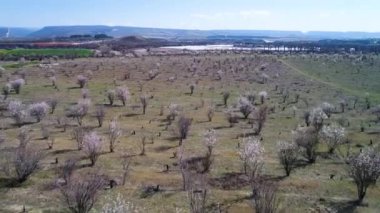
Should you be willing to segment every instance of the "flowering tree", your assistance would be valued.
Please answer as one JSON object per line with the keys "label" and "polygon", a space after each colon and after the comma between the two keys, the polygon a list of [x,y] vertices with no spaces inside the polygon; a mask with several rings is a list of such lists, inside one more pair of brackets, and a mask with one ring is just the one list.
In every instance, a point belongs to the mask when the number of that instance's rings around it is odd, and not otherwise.
{"label": "flowering tree", "polygon": [[91,105],[91,100],[89,99],[80,99],[77,104],[72,106],[67,110],[66,115],[68,117],[70,117],[76,119],[78,123],[81,127],[82,123],[83,118],[87,115],[87,114]]}
{"label": "flowering tree", "polygon": [[116,89],[116,97],[122,102],[123,106],[125,106],[127,101],[129,100],[130,96],[129,89],[126,87],[119,87],[117,88]]}
{"label": "flowering tree", "polygon": [[10,101],[7,108],[8,108],[9,113],[14,120],[16,124],[20,127],[24,122],[27,114],[25,108],[24,110],[25,106],[21,103],[23,102],[16,100],[12,100],[14,101]]}
{"label": "flowering tree", "polygon": [[262,91],[258,93],[258,94],[260,98],[261,104],[264,104],[265,100],[266,98],[267,100],[268,94],[266,91]]}
{"label": "flowering tree", "polygon": [[247,119],[249,115],[253,112],[254,108],[250,101],[249,102],[248,98],[244,97],[240,97],[238,103],[238,107],[240,111],[243,115],[245,119]]}
{"label": "flowering tree", "polygon": [[328,116],[326,117],[330,117],[332,112],[334,111],[335,107],[331,104],[327,102],[323,102],[325,103],[322,103],[321,108],[323,112]]}
{"label": "flowering tree", "polygon": [[334,152],[337,147],[345,142],[345,129],[335,124],[333,124],[329,126],[323,126],[319,134],[320,137],[323,141],[328,147],[329,151],[327,151],[331,154],[334,153]]}
{"label": "flowering tree", "polygon": [[259,139],[251,137],[247,138],[246,137],[243,141],[244,146],[240,149],[239,153],[241,161],[242,159],[244,173],[248,175],[252,184],[255,184],[254,183],[260,175],[263,164],[263,159],[264,149],[261,144]]}
{"label": "flowering tree", "polygon": [[15,94],[19,94],[22,86],[25,84],[25,80],[21,78],[19,79],[17,79],[10,82],[11,88],[17,93]]}
{"label": "flowering tree", "polygon": [[366,194],[368,186],[375,184],[380,175],[380,154],[373,149],[367,148],[360,153],[354,156],[349,159],[348,170],[349,175],[353,178],[355,183],[357,187],[358,202],[360,205]]}
{"label": "flowering tree", "polygon": [[33,149],[29,147],[25,146],[26,147],[18,147],[14,156],[13,165],[15,170],[16,180],[20,183],[26,181],[28,177],[38,169],[39,162],[42,158],[43,156],[41,152]]}
{"label": "flowering tree", "polygon": [[315,129],[319,131],[322,128],[324,120],[328,118],[328,117],[324,111],[319,107],[315,108],[313,108],[310,113],[309,119],[309,123],[315,127]]}
{"label": "flowering tree", "polygon": [[126,199],[120,194],[118,194],[116,198],[108,198],[106,202],[103,206],[102,209],[102,213],[133,213],[142,212],[143,209],[140,208],[136,206],[131,202],[127,202],[125,201]]}
{"label": "flowering tree", "polygon": [[268,107],[264,105],[259,108],[259,109],[255,111],[254,118],[256,124],[256,128],[255,133],[256,135],[260,135],[265,123],[267,119],[267,117]]}
{"label": "flowering tree", "polygon": [[213,106],[209,106],[207,109],[207,113],[208,121],[211,122],[214,115],[215,109]]}
{"label": "flowering tree", "polygon": [[205,131],[203,135],[203,142],[204,144],[207,148],[210,155],[211,155],[213,149],[217,142],[217,140],[216,131],[214,129],[210,129],[206,131]]}
{"label": "flowering tree", "polygon": [[232,128],[236,122],[237,124],[238,122],[238,118],[236,114],[234,113],[233,109],[230,108],[226,110],[225,113],[226,120],[228,121],[230,129],[231,128]]}
{"label": "flowering tree", "polygon": [[91,166],[95,165],[96,162],[99,156],[102,146],[102,141],[100,136],[95,132],[91,132],[87,134],[83,137],[84,151],[89,158],[91,162]]}
{"label": "flowering tree", "polygon": [[171,120],[175,120],[175,117],[180,113],[181,109],[181,107],[177,104],[172,103],[168,106],[169,112],[168,118]]}
{"label": "flowering tree", "polygon": [[87,83],[88,82],[88,78],[83,75],[78,75],[77,78],[77,84],[78,84],[80,88],[84,88],[84,87]]}
{"label": "flowering tree", "polygon": [[50,106],[45,102],[39,102],[41,103],[37,103],[31,104],[28,108],[28,109],[30,116],[35,117],[38,123],[39,122],[40,122],[42,118],[43,118],[48,114]]}
{"label": "flowering tree", "polygon": [[279,141],[277,144],[277,152],[280,163],[283,167],[286,173],[286,176],[289,176],[291,172],[294,167],[297,160],[298,154],[298,147],[295,143],[291,143],[284,141]]}
{"label": "flowering tree", "polygon": [[117,121],[116,120],[112,120],[109,125],[109,143],[110,152],[114,152],[114,149],[116,145],[116,143],[118,139],[122,134],[122,131],[119,126]]}

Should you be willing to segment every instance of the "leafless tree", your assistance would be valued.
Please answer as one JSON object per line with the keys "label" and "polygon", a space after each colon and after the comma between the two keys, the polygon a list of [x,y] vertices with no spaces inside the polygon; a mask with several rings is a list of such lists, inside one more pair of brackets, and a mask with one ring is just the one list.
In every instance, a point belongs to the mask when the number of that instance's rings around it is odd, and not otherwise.
{"label": "leafless tree", "polygon": [[225,111],[225,116],[229,124],[230,129],[231,128],[233,127],[235,123],[238,123],[238,118],[236,114],[234,113],[233,109],[229,109]]}
{"label": "leafless tree", "polygon": [[267,114],[268,108],[267,106],[263,105],[256,111],[255,110],[254,120],[255,118],[256,127],[255,134],[259,136],[263,128],[267,118]]}
{"label": "leafless tree", "polygon": [[28,145],[31,140],[30,131],[31,131],[29,127],[24,126],[24,127],[21,128],[17,136],[17,137],[19,141],[19,147],[24,148]]}
{"label": "leafless tree", "polygon": [[84,137],[86,133],[85,129],[82,127],[75,127],[72,132],[72,138],[76,141],[78,150],[81,150],[83,147],[83,143]]}
{"label": "leafless tree", "polygon": [[213,106],[209,106],[207,110],[207,113],[208,121],[211,122],[214,115],[215,110]]}
{"label": "leafless tree", "polygon": [[145,151],[146,141],[146,136],[144,136],[146,135],[142,136],[141,141],[141,149],[140,154],[141,156],[145,155]]}
{"label": "leafless tree", "polygon": [[192,119],[181,116],[178,121],[177,125],[178,129],[178,133],[180,141],[179,142],[179,146],[181,146],[184,139],[186,139],[192,123]]}
{"label": "leafless tree", "polygon": [[52,99],[51,99],[47,102],[51,110],[51,112],[49,113],[54,114],[56,108],[58,104],[58,100],[54,98]]}
{"label": "leafless tree", "polygon": [[207,175],[205,174],[193,173],[189,172],[188,175],[187,179],[188,181],[188,185],[187,194],[189,202],[190,210],[191,213],[205,213],[206,211],[206,205],[208,193],[207,180]]}
{"label": "leafless tree", "polygon": [[190,95],[193,95],[195,87],[195,84],[191,84],[190,87]]}
{"label": "leafless tree", "polygon": [[299,128],[295,131],[293,133],[294,137],[294,141],[301,149],[304,156],[308,161],[310,163],[314,163],[316,159],[316,151],[318,143],[318,131],[313,127],[307,127],[303,128]]}
{"label": "leafless tree", "polygon": [[272,183],[261,183],[256,186],[254,190],[253,201],[255,212],[260,213],[273,213],[277,212],[278,207],[279,203],[277,195],[277,186]]}
{"label": "leafless tree", "polygon": [[288,177],[295,166],[298,156],[298,148],[296,144],[295,143],[291,143],[284,141],[279,141],[277,144],[277,152],[280,164],[282,165],[285,171],[287,177]]}
{"label": "leafless tree", "polygon": [[38,169],[39,162],[42,158],[43,157],[42,152],[31,148],[28,146],[24,146],[26,147],[18,147],[16,150],[15,157],[13,163],[15,171],[16,176],[16,180],[20,183],[26,181],[28,177]]}
{"label": "leafless tree", "polygon": [[227,102],[230,96],[230,92],[226,91],[224,92],[223,93],[223,102],[225,107],[227,107]]}
{"label": "leafless tree", "polygon": [[59,172],[60,172],[60,176],[64,179],[65,183],[67,184],[71,182],[71,178],[75,169],[77,163],[77,159],[67,159],[64,164],[61,168]]}
{"label": "leafless tree", "polygon": [[95,115],[95,116],[98,122],[98,127],[102,127],[103,123],[106,113],[105,108],[103,106],[99,106],[96,108]]}
{"label": "leafless tree", "polygon": [[122,167],[123,171],[122,180],[122,185],[124,186],[126,182],[126,180],[129,174],[130,169],[131,159],[129,155],[128,154],[124,154],[122,157]]}
{"label": "leafless tree", "polygon": [[140,101],[142,106],[143,112],[144,116],[145,114],[148,103],[148,97],[146,95],[142,95],[141,97],[140,95]]}
{"label": "leafless tree", "polygon": [[88,213],[96,202],[97,200],[97,196],[100,190],[104,187],[106,183],[105,179],[101,176],[97,174],[88,174],[83,177],[78,177],[74,179],[71,179],[69,183],[61,187],[61,193],[64,201],[69,210],[74,213]]}
{"label": "leafless tree", "polygon": [[91,101],[88,99],[83,99],[79,101],[78,102],[77,104],[70,107],[66,112],[66,116],[72,118],[76,119],[79,125],[81,126],[82,124],[83,119],[87,114],[91,105]]}
{"label": "leafless tree", "polygon": [[107,98],[109,102],[109,105],[112,106],[114,102],[116,94],[115,90],[108,90],[107,93]]}

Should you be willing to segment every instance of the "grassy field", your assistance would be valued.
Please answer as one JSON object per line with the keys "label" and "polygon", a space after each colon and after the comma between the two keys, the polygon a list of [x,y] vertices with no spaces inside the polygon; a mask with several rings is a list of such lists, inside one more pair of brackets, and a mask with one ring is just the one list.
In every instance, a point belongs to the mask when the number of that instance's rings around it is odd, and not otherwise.
{"label": "grassy field", "polygon": [[42,56],[49,57],[56,56],[60,57],[69,56],[84,57],[88,57],[92,55],[92,51],[88,49],[74,48],[61,48],[53,49],[55,48],[35,49],[25,49],[19,48],[17,49],[9,49],[11,50],[0,49],[0,58],[4,58],[8,56],[22,57],[35,56]]}
{"label": "grassy field", "polygon": [[[365,108],[364,93],[369,92],[374,105],[379,99],[379,74],[376,70],[380,57],[368,56],[374,64],[365,61],[353,66],[352,59],[339,56],[304,56],[279,57],[267,55],[212,54],[203,56],[149,56],[137,58],[113,58],[61,60],[54,70],[59,91],[52,87],[44,69],[34,66],[26,68],[27,83],[18,95],[12,94],[10,98],[22,100],[27,103],[55,98],[59,100],[58,110],[39,123],[31,122],[33,145],[46,153],[40,169],[19,187],[7,187],[2,184],[8,178],[0,173],[0,212],[20,212],[24,205],[29,212],[67,212],[60,196],[59,189],[51,186],[57,176],[56,169],[67,159],[81,156],[80,167],[74,172],[83,173],[90,171],[101,172],[115,179],[121,179],[121,156],[126,153],[133,155],[131,169],[126,185],[102,191],[93,212],[100,211],[104,203],[120,194],[144,212],[189,212],[186,192],[181,190],[181,175],[177,165],[178,159],[170,158],[178,148],[178,142],[171,131],[177,122],[165,129],[169,103],[178,103],[183,109],[181,114],[193,119],[189,137],[184,143],[185,156],[198,156],[206,151],[202,143],[202,133],[209,128],[217,129],[218,142],[214,151],[214,161],[209,177],[209,196],[207,202],[207,212],[217,212],[217,205],[222,212],[253,212],[249,197],[251,193],[249,185],[228,178],[242,172],[242,165],[238,153],[238,144],[242,139],[239,135],[253,132],[246,120],[239,118],[239,123],[230,129],[224,114],[225,108],[222,104],[222,91],[230,91],[229,106],[234,106],[239,96],[247,91],[268,91],[269,97],[265,104],[276,109],[269,115],[261,136],[265,151],[264,176],[279,183],[280,212],[380,212],[380,188],[376,186],[370,188],[362,206],[351,205],[356,198],[356,186],[348,176],[345,164],[326,154],[326,146],[319,145],[317,163],[297,168],[289,177],[284,178],[284,172],[277,159],[276,144],[279,140],[292,141],[291,131],[303,123],[302,114],[326,101],[338,106],[338,100],[345,97],[348,101],[348,109],[343,113],[335,113],[325,123],[346,121],[350,123],[346,130],[356,152],[362,147],[366,147],[371,139],[378,145],[378,125],[372,122],[373,118]],[[86,166],[89,162],[82,152],[77,150],[75,142],[71,138],[70,132],[77,124],[72,120],[66,133],[57,125],[56,118],[64,115],[64,109],[81,98],[81,91],[76,84],[76,75],[86,74],[89,69],[93,73],[87,86],[93,106],[91,112],[95,109],[94,105],[105,105],[107,111],[104,127],[98,128],[94,117],[88,115],[84,120],[84,125],[96,131],[105,138],[109,121],[116,117],[125,132],[113,154],[108,152],[106,139],[103,152],[94,168]],[[128,87],[132,96],[125,108],[118,103],[114,107],[107,106],[106,91],[124,85]],[[12,126],[13,122],[5,112],[1,118],[1,126],[8,139],[0,148],[5,149],[18,145],[16,137],[19,128]],[[41,140],[41,123],[49,126],[55,142],[53,150],[47,150],[46,140]],[[146,198],[140,198],[142,186],[159,184],[161,190]],[[144,135],[154,136],[154,144],[148,144],[145,156],[139,156],[141,139]],[[153,97],[149,102],[146,115],[142,115],[139,98],[142,93]],[[206,111],[209,105],[215,105],[215,115],[212,122],[207,121]],[[148,72],[153,69],[159,69],[160,74],[154,80],[148,80]],[[290,95],[286,103],[282,102],[281,90],[288,90]],[[359,96],[359,101],[355,110],[350,100],[351,96]],[[10,68],[11,78],[17,78],[18,68]],[[215,80],[217,70],[224,70],[222,80]],[[196,84],[194,95],[189,95],[189,84]],[[264,72],[269,78],[266,83],[258,82]],[[293,103],[296,94],[300,94],[300,101]],[[170,166],[169,172],[163,172],[165,164]],[[160,116],[161,105],[165,107],[164,115]],[[130,73],[130,79],[123,79],[126,72]],[[59,159],[59,165],[53,164],[55,158]],[[6,83],[4,76],[0,81],[2,85]],[[366,127],[364,132],[359,131],[362,125]],[[172,82],[167,80],[175,76],[176,80]],[[139,84],[143,84],[141,92]],[[230,185],[228,189],[222,185]]]}

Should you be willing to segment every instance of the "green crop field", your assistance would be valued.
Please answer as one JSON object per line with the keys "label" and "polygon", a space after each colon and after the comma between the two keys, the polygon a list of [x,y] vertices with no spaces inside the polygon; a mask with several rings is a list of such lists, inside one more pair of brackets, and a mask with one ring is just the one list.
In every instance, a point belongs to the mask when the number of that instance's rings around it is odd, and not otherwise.
{"label": "green crop field", "polygon": [[61,57],[66,56],[70,56],[70,55],[78,57],[88,57],[92,55],[92,51],[88,49],[74,48],[56,48],[58,49],[53,48],[39,49],[25,49],[19,48],[17,49],[6,50],[4,49],[0,49],[0,57],[2,58],[8,56],[24,57],[33,56],[48,56],[46,57],[56,56]]}

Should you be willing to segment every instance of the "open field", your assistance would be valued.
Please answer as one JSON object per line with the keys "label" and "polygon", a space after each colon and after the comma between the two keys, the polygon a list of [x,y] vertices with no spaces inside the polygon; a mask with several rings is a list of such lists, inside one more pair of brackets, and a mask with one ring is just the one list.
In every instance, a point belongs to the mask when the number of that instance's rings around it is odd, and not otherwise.
{"label": "open field", "polygon": [[[6,85],[6,75],[12,80],[24,75],[26,82],[19,94],[12,93],[8,98],[21,100],[26,104],[56,98],[59,102],[56,111],[37,124],[33,118],[27,118],[26,126],[30,126],[33,147],[42,150],[45,155],[38,170],[24,183],[12,187],[8,185],[10,178],[0,172],[0,212],[21,212],[24,205],[28,212],[67,212],[58,188],[53,184],[57,177],[57,170],[69,158],[80,158],[75,173],[100,172],[119,182],[122,176],[122,155],[130,154],[130,172],[125,185],[101,191],[93,212],[101,210],[104,203],[120,194],[143,212],[189,212],[187,193],[182,190],[182,179],[177,157],[173,158],[173,152],[179,152],[178,139],[175,134],[177,119],[168,125],[168,107],[172,102],[181,106],[180,114],[193,119],[188,138],[183,143],[184,157],[201,156],[207,151],[202,142],[204,130],[215,129],[218,141],[213,151],[213,163],[207,176],[208,186],[207,212],[254,212],[250,197],[252,192],[246,178],[242,173],[242,163],[239,157],[239,145],[245,135],[252,135],[254,129],[238,111],[238,123],[231,128],[225,117],[226,108],[223,104],[222,93],[229,90],[228,106],[233,107],[238,101],[239,96],[251,92],[267,91],[268,96],[263,105],[257,96],[254,106],[257,110],[264,105],[272,108],[260,136],[264,149],[263,178],[278,184],[280,203],[279,212],[380,212],[380,189],[378,185],[369,188],[363,205],[358,206],[351,203],[357,198],[356,186],[347,174],[346,164],[332,155],[327,154],[327,147],[322,143],[318,145],[316,162],[312,164],[301,163],[287,178],[277,158],[276,143],[281,140],[293,141],[292,130],[304,124],[303,113],[327,101],[336,107],[330,118],[324,121],[326,126],[329,122],[344,125],[354,153],[368,146],[371,139],[375,147],[379,145],[379,125],[374,121],[375,117],[366,108],[366,97],[373,107],[380,103],[380,57],[372,55],[359,56],[327,55],[294,55],[290,56],[227,54],[197,55],[199,56],[148,56],[137,58],[84,58],[72,60],[58,60],[59,65],[46,69],[33,64],[22,67],[3,66],[8,68],[0,79],[0,85]],[[56,119],[65,116],[65,109],[82,99],[81,90],[76,83],[79,74],[86,76],[89,80],[86,86],[92,103],[89,114],[85,117],[82,125],[97,132],[104,138],[102,152],[94,167],[88,166],[89,160],[82,151],[78,151],[70,132],[79,124],[70,119],[66,133]],[[7,111],[2,111],[0,126],[7,139],[0,147],[3,153],[18,146],[17,134],[19,130]],[[109,121],[116,117],[124,132],[114,152],[109,153],[107,134]],[[107,91],[119,86],[128,86],[131,97],[125,107],[117,100],[113,106],[108,105]],[[0,49],[0,54],[38,54],[56,55],[68,53],[62,50],[23,50],[5,51]],[[106,115],[103,127],[99,127],[93,114],[97,106],[105,106]],[[48,149],[47,140],[41,138],[41,125],[48,127],[55,142],[52,149]],[[142,198],[142,187],[160,185],[160,190]],[[139,96],[145,94],[149,97],[146,115],[142,114]],[[154,139],[154,143],[146,145],[145,155],[139,155],[143,136]],[[213,105],[216,113],[210,123],[207,118],[207,109]],[[87,57],[91,51],[70,49],[71,53]],[[51,85],[50,76],[56,76],[57,89]],[[159,74],[150,80],[148,73],[153,70]],[[345,109],[342,113],[339,106],[344,99]],[[190,85],[195,85],[194,94],[190,95]],[[169,165],[169,170],[165,172],[165,165]],[[1,162],[6,160],[3,154]],[[57,157],[60,163],[54,163]],[[160,115],[161,108],[165,113]],[[358,100],[354,108],[354,100]]]}

